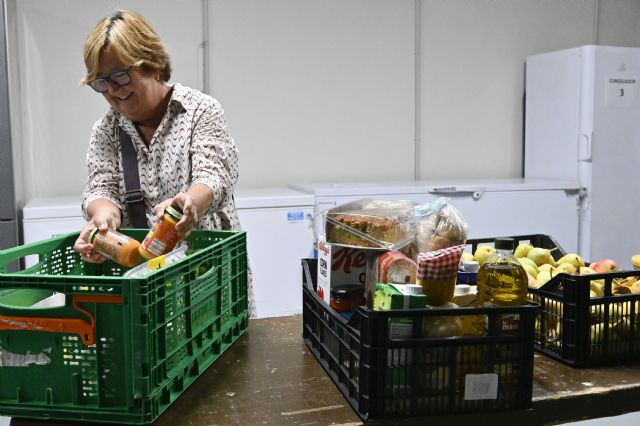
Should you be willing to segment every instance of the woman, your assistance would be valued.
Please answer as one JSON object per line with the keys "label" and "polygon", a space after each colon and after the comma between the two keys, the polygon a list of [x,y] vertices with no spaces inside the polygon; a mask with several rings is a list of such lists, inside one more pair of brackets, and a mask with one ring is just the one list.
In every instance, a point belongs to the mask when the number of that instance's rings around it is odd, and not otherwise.
{"label": "woman", "polygon": [[[238,176],[237,147],[228,132],[223,110],[217,100],[199,91],[177,84],[169,85],[171,70],[169,55],[155,32],[142,16],[134,12],[122,10],[101,20],[85,39],[84,57],[87,73],[81,82],[104,96],[111,107],[93,127],[87,156],[88,178],[83,197],[82,208],[87,222],[73,248],[87,261],[97,263],[105,260],[88,242],[89,232],[96,227],[103,230],[135,225],[148,227],[170,205],[181,209],[184,217],[175,225],[179,235],[185,237],[194,229],[239,229],[240,225],[233,198],[233,192]],[[133,191],[129,178],[125,181],[122,151],[130,142],[136,152],[124,158],[129,176],[139,176],[139,191]],[[249,283],[249,305],[251,314],[255,312],[252,289]],[[135,170],[136,159],[139,173],[131,172],[131,164]]]}

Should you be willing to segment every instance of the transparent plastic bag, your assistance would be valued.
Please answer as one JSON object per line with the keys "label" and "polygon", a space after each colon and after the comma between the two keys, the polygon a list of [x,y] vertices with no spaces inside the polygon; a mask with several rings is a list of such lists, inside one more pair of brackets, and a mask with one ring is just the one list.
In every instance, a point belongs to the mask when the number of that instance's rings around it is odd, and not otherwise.
{"label": "transparent plastic bag", "polygon": [[432,203],[423,206],[416,211],[419,218],[416,229],[416,248],[419,253],[433,251],[457,245],[465,244],[468,236],[468,226],[461,213],[456,207],[449,203],[449,199],[443,197]]}
{"label": "transparent plastic bag", "polygon": [[142,278],[153,272],[179,260],[180,260],[187,256],[188,245],[182,244],[169,253],[159,256],[137,266],[126,272],[123,276],[131,278]]}
{"label": "transparent plastic bag", "polygon": [[413,202],[401,200],[377,200],[369,198],[365,198],[325,211],[325,231],[327,242],[342,245],[390,250],[397,250],[415,239],[416,225],[414,209],[418,204]]}

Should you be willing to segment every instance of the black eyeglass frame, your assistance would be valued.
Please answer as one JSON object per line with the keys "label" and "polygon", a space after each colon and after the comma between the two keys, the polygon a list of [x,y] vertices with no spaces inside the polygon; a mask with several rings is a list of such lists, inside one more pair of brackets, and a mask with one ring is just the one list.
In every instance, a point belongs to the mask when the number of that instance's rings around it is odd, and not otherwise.
{"label": "black eyeglass frame", "polygon": [[[99,77],[87,83],[93,90],[99,93],[105,93],[108,89],[109,83],[119,86],[125,86],[131,82],[131,77],[129,73],[132,66],[129,66],[123,69],[115,71],[104,77]],[[126,77],[126,81],[121,83],[112,77],[123,72],[123,77]],[[104,90],[99,90],[95,85],[101,82],[105,82]]]}

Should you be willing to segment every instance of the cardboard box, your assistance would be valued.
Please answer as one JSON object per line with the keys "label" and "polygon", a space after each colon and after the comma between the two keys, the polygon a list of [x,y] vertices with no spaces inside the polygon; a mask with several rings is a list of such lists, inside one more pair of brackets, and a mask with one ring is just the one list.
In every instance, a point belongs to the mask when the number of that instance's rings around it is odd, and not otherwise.
{"label": "cardboard box", "polygon": [[424,308],[427,303],[427,296],[420,292],[422,291],[413,293],[407,290],[407,285],[399,284],[387,284],[377,283],[374,304],[374,310],[410,309],[417,308]]}
{"label": "cardboard box", "polygon": [[325,236],[321,234],[318,240],[318,264],[317,287],[317,294],[328,304],[330,304],[331,288],[334,286],[348,284],[365,284],[367,256],[365,250],[334,245],[326,242]]}

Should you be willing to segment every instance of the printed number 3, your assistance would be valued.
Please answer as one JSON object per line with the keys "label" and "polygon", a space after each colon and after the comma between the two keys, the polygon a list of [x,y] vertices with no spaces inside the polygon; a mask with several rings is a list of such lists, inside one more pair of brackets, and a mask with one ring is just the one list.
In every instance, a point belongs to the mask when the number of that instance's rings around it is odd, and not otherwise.
{"label": "printed number 3", "polygon": [[620,97],[623,97],[624,95],[624,90],[622,87],[620,90]]}

